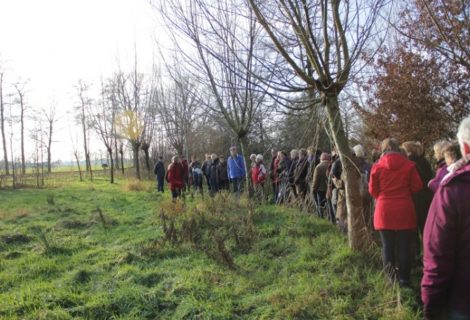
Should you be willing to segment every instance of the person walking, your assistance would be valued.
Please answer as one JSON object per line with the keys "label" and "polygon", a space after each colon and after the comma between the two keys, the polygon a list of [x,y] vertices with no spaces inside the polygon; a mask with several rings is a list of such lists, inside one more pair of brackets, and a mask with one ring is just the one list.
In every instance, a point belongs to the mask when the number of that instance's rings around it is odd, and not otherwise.
{"label": "person walking", "polygon": [[158,160],[155,165],[154,168],[154,173],[156,177],[157,183],[157,192],[159,192],[163,193],[165,191],[164,190],[165,169],[162,156],[159,156]]}

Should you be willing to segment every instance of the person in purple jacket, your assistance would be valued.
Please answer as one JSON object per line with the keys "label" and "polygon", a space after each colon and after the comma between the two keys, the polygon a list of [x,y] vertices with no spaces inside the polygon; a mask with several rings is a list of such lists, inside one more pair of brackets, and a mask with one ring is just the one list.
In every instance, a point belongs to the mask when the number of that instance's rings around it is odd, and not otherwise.
{"label": "person in purple jacket", "polygon": [[423,239],[424,250],[423,267],[423,276],[421,284],[421,295],[424,305],[424,319],[433,319],[470,320],[470,116],[462,121],[459,127],[457,136],[463,157],[448,168],[448,173],[441,181],[435,193],[426,222]]}

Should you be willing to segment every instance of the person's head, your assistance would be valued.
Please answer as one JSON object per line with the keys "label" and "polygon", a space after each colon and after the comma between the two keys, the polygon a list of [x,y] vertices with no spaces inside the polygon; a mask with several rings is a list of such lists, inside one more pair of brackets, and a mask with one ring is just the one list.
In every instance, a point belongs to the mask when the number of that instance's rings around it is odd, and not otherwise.
{"label": "person's head", "polygon": [[207,160],[211,160],[211,155],[207,153],[205,155],[205,159]]}
{"label": "person's head", "polygon": [[381,153],[392,152],[401,152],[399,142],[394,138],[387,138],[383,140],[381,144]]}
{"label": "person's head", "polygon": [[213,160],[217,159],[217,154],[213,153],[212,155],[211,153],[211,159]]}
{"label": "person's head", "polygon": [[417,155],[420,157],[424,156],[424,147],[421,142],[417,141],[415,142],[417,151]]}
{"label": "person's head", "polygon": [[308,153],[307,150],[302,148],[302,149],[299,150],[299,159],[303,159],[307,158]]}
{"label": "person's head", "polygon": [[310,157],[314,155],[314,150],[313,146],[311,146],[307,148],[307,152],[309,158]]}
{"label": "person's head", "polygon": [[296,149],[292,149],[290,153],[291,159],[296,159],[298,156],[298,150]]}
{"label": "person's head", "polygon": [[[433,145],[434,157],[437,161],[440,161],[444,159],[443,150],[452,143],[446,140],[442,140],[437,142]],[[460,140],[459,141],[460,143]]]}
{"label": "person's head", "polygon": [[251,162],[255,162],[256,160],[256,154],[251,154],[249,158],[251,161]]}
{"label": "person's head", "polygon": [[259,154],[255,156],[255,159],[256,163],[262,163],[263,161],[263,155]]}
{"label": "person's head", "polygon": [[172,157],[171,162],[174,163],[178,163],[179,161],[179,156],[176,155]]}
{"label": "person's head", "polygon": [[277,159],[281,160],[282,158],[283,160],[283,152],[282,151],[278,151],[277,154]]}
{"label": "person's head", "polygon": [[460,147],[462,155],[464,156],[470,153],[470,117],[466,117],[468,118],[463,119],[458,129],[457,137]]}
{"label": "person's head", "polygon": [[231,146],[233,147],[230,147],[229,151],[230,150],[231,157],[232,156],[236,156],[237,154],[237,147],[235,146]]}
{"label": "person's head", "polygon": [[329,153],[323,152],[320,156],[320,161],[331,161],[331,155]]}
{"label": "person's head", "polygon": [[159,156],[158,159],[161,161],[163,161],[163,156]]}
{"label": "person's head", "polygon": [[449,145],[443,150],[443,155],[447,166],[448,166],[455,162],[459,159],[461,158],[461,154],[460,147],[458,142],[454,142]]}
{"label": "person's head", "polygon": [[271,148],[271,153],[272,157],[276,157],[277,155],[277,151],[273,148],[272,150]]}
{"label": "person's head", "polygon": [[405,141],[401,146],[401,147],[405,152],[408,158],[415,158],[419,156],[418,149],[418,147],[415,141]]}
{"label": "person's head", "polygon": [[353,152],[356,157],[360,158],[364,158],[365,156],[365,151],[363,146],[359,144],[353,147]]}
{"label": "person's head", "polygon": [[331,153],[331,156],[334,157],[337,155],[338,155],[337,149],[336,146],[333,146]]}
{"label": "person's head", "polygon": [[219,159],[220,162],[223,163],[225,162],[225,157],[224,156],[220,156]]}

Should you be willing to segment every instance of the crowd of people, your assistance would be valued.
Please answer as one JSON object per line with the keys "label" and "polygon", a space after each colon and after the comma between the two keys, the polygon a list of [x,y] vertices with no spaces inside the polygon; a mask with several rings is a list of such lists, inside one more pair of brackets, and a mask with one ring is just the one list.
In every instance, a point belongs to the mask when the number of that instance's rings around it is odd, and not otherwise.
{"label": "crowd of people", "polygon": [[[367,160],[365,149],[361,144],[352,148],[352,160],[360,174],[359,190],[361,194],[364,220],[366,227],[379,233],[382,246],[382,256],[384,269],[389,280],[405,287],[410,285],[410,277],[413,258],[413,247],[418,258],[422,249],[423,275],[421,289],[425,319],[470,319],[470,207],[470,117],[463,120],[458,130],[457,141],[439,141],[434,146],[435,173],[425,155],[425,151],[420,142],[408,141],[401,144],[395,139],[389,138],[382,141],[379,150],[371,152],[371,161]],[[346,185],[341,160],[334,148],[331,152],[323,152],[314,148],[293,150],[289,153],[272,149],[269,169],[264,164],[263,154],[252,154],[249,175],[253,186],[254,196],[259,200],[267,200],[266,193],[269,181],[273,201],[278,204],[289,203],[312,203],[312,212],[338,226],[343,232],[347,232],[347,216]],[[235,147],[231,147],[228,158],[214,154],[206,154],[204,163],[193,157],[189,165],[184,157],[173,157],[166,174],[161,157],[155,166],[158,188],[162,193],[164,177],[169,184],[174,200],[181,195],[182,190],[191,185],[194,190],[203,193],[204,179],[211,196],[222,190],[230,190],[238,195],[242,192],[246,174],[245,161]]]}

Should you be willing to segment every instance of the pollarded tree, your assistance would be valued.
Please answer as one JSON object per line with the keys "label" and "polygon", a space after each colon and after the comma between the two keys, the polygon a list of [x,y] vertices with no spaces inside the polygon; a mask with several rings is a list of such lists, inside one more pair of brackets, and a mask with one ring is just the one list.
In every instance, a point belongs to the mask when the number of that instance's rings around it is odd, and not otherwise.
{"label": "pollarded tree", "polygon": [[[159,8],[169,27],[179,31],[178,35],[183,37],[174,39],[184,57],[186,67],[196,80],[206,87],[206,90],[201,89],[200,100],[208,110],[220,114],[237,138],[246,164],[248,163],[248,135],[252,127],[254,118],[266,100],[266,91],[259,88],[260,81],[256,76],[262,67],[262,63],[254,58],[256,53],[260,51],[261,40],[260,35],[260,28],[252,11],[243,0],[223,0],[219,1],[199,0],[192,1],[178,0],[161,0]],[[246,170],[246,182],[249,189],[251,184],[248,170]]]}
{"label": "pollarded tree", "polygon": [[184,155],[185,150],[189,155],[189,148],[188,141],[193,133],[194,125],[199,115],[198,86],[195,80],[188,74],[181,70],[180,64],[175,58],[174,63],[167,64],[167,70],[169,77],[168,81],[161,80],[159,88],[155,88],[155,94],[157,107],[156,109],[160,120],[166,132],[166,137],[173,148],[177,151],[179,155]]}
{"label": "pollarded tree", "polygon": [[105,146],[110,160],[110,184],[114,183],[114,164],[113,149],[115,138],[115,132],[116,116],[118,107],[115,93],[114,84],[111,78],[106,85],[102,83],[101,88],[101,98],[99,102],[95,104],[92,104],[88,110],[91,127],[93,127]]}
{"label": "pollarded tree", "polygon": [[312,108],[318,104],[326,109],[330,132],[339,151],[344,170],[348,213],[349,241],[351,248],[361,250],[368,246],[368,237],[362,213],[362,202],[359,185],[359,173],[353,161],[341,116],[338,97],[347,84],[363,50],[372,36],[377,38],[377,32],[374,28],[380,10],[384,4],[384,0],[345,1],[339,0],[275,0],[271,1],[257,0],[248,0],[256,15],[275,49],[283,57],[284,65],[273,64],[269,67],[279,80],[278,87],[283,87],[291,93],[299,92],[313,99],[318,96],[318,101],[311,101]]}

